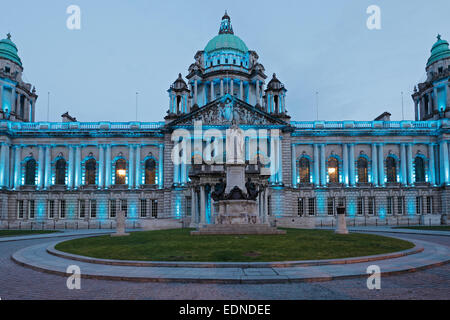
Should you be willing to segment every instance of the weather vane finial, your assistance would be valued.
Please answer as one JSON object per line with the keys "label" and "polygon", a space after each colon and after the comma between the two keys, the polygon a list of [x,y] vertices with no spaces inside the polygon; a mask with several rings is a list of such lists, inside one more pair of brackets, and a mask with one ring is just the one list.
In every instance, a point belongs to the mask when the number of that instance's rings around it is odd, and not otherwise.
{"label": "weather vane finial", "polygon": [[439,33],[437,36],[438,41],[439,40],[441,40],[441,35]]}
{"label": "weather vane finial", "polygon": [[9,33],[7,33],[7,37],[10,41],[11,37],[11,34]]}

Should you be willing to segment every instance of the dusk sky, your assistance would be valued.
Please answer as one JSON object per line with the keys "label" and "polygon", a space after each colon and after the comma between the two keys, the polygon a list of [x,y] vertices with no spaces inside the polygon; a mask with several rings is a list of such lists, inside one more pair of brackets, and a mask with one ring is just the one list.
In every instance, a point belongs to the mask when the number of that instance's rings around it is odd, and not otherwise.
{"label": "dusk sky", "polygon": [[[450,41],[450,0],[415,1],[407,0],[286,1],[210,1],[202,0],[180,1],[88,1],[82,0],[63,1],[49,0],[31,1],[17,0],[4,3],[0,23],[1,39],[10,31],[24,66],[24,80],[34,85],[39,96],[36,108],[36,121],[47,120],[47,92],[51,91],[50,108],[50,121],[61,121],[61,114],[67,111],[81,121],[135,121],[135,93],[139,92],[138,121],[162,121],[168,109],[169,101],[167,90],[180,72],[185,76],[196,52],[203,49],[211,38],[217,35],[221,18],[226,9],[231,18],[235,34],[245,41],[249,49],[257,52],[268,76],[267,83],[275,72],[287,89],[287,109],[293,120],[314,120],[316,116],[316,91],[319,91],[319,118],[325,120],[372,120],[384,111],[392,112],[392,120],[401,120],[401,92],[404,92],[405,119],[414,119],[411,95],[414,85],[425,80],[425,66],[437,34]],[[66,27],[67,7],[73,4],[81,7],[81,30],[70,30]],[[365,24],[369,16],[365,11],[370,4],[381,7],[381,30],[369,30]]]}

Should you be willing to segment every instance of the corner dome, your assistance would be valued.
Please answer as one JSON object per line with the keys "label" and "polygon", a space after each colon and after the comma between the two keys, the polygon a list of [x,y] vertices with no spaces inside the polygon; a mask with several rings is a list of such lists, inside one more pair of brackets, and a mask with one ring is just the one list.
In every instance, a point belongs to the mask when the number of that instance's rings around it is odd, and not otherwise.
{"label": "corner dome", "polygon": [[226,11],[222,19],[219,31],[219,34],[209,41],[204,51],[208,53],[215,51],[219,51],[225,49],[237,50],[245,54],[249,51],[245,43],[239,37],[235,35],[231,24],[231,20]]}
{"label": "corner dome", "polygon": [[11,40],[11,36],[8,32],[6,40],[4,39],[0,40],[0,58],[8,59],[9,60],[17,64],[22,67],[22,63],[20,58],[18,55],[18,51],[16,46]]}
{"label": "corner dome", "polygon": [[446,58],[450,58],[450,54],[449,43],[445,40],[441,39],[441,35],[437,35],[437,41],[433,46],[431,50],[431,55],[427,63],[427,67],[439,60],[445,59]]}

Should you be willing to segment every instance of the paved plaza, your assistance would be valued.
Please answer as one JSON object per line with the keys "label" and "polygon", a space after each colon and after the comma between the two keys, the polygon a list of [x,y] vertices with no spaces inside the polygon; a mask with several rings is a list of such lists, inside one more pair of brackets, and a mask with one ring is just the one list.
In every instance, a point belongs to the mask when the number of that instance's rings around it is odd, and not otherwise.
{"label": "paved plaza", "polygon": [[[66,284],[66,277],[45,273],[20,266],[11,260],[11,256],[19,250],[33,246],[46,244],[52,241],[61,241],[54,235],[26,236],[34,239],[14,241],[0,241],[0,296],[1,300],[16,299],[220,299],[326,299],[450,299],[450,265],[446,264],[414,272],[381,277],[381,290],[369,290],[366,285],[367,277],[316,282],[251,284],[234,283],[226,284],[215,283],[141,282],[117,281],[90,279],[81,279],[81,290],[68,290]],[[450,249],[450,236],[440,235],[430,235],[428,231],[423,233],[419,231],[415,233],[400,234],[396,231],[395,236],[418,243],[435,245],[435,247]],[[380,234],[389,235],[393,234],[380,229]],[[72,234],[69,238],[76,237]]]}

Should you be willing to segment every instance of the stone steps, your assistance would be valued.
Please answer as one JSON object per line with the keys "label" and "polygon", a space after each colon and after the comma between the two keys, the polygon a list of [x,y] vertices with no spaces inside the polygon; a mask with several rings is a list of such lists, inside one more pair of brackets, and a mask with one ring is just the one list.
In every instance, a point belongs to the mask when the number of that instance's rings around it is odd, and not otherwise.
{"label": "stone steps", "polygon": [[264,224],[224,224],[220,225],[208,225],[197,230],[191,232],[191,235],[243,235],[256,234],[277,235],[286,234],[286,231],[277,229]]}

